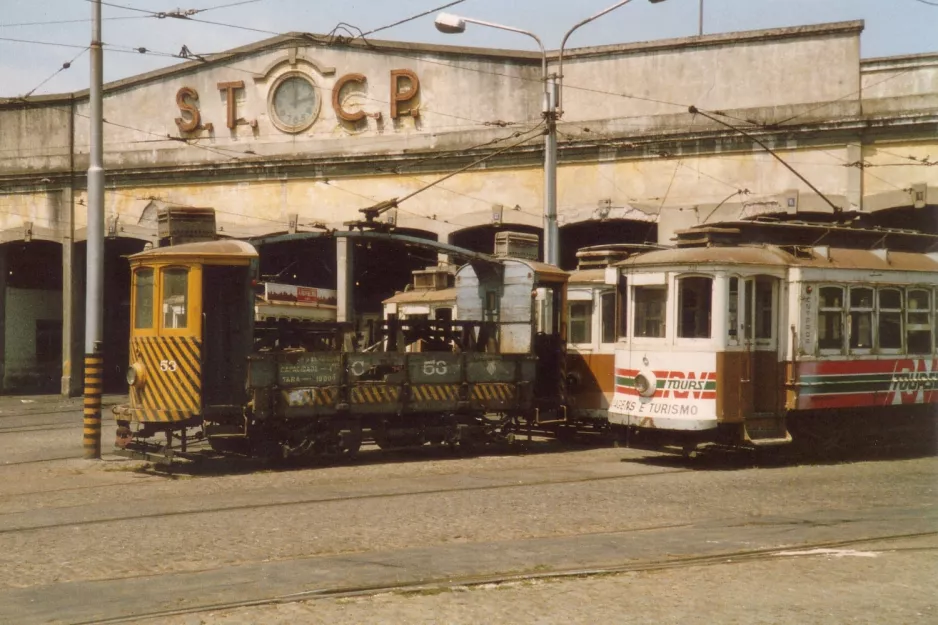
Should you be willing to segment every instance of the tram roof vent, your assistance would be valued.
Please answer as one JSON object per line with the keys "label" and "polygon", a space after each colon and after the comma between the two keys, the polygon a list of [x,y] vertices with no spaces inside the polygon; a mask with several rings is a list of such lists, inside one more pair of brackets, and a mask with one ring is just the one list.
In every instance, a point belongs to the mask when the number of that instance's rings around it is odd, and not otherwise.
{"label": "tram roof vent", "polygon": [[741,229],[734,227],[721,227],[705,226],[676,232],[676,243],[678,248],[695,247],[728,246],[735,246],[741,244]]}
{"label": "tram roof vent", "polygon": [[440,290],[453,287],[455,284],[455,276],[454,269],[449,266],[438,266],[429,268],[422,270],[415,270],[412,272],[413,280],[413,288],[416,290]]}
{"label": "tram roof vent", "polygon": [[662,248],[658,245],[623,243],[625,244],[610,244],[585,247],[578,250],[576,254],[578,270],[599,269],[607,267],[624,260],[634,254]]}
{"label": "tram roof vent", "polygon": [[539,249],[539,235],[508,231],[495,233],[495,240],[494,255],[501,258],[508,257],[537,261]]}
{"label": "tram roof vent", "polygon": [[216,240],[216,227],[215,212],[214,208],[198,207],[173,206],[159,210],[157,217],[157,230],[161,246]]}

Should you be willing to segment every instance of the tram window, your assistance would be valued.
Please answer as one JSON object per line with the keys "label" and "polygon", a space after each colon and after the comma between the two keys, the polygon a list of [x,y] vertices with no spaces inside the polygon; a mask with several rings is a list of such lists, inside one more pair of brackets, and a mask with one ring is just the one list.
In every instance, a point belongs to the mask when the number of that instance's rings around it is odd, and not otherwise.
{"label": "tram window", "polygon": [[739,300],[739,279],[736,277],[730,277],[729,282],[728,315],[728,335],[731,340],[735,342],[738,336],[739,320],[738,312]]}
{"label": "tram window", "polygon": [[434,318],[437,320],[447,321],[451,321],[453,317],[452,313],[453,309],[448,307],[441,307],[434,310]]}
{"label": "tram window", "polygon": [[135,303],[134,326],[135,329],[147,329],[153,327],[154,273],[153,269],[142,268],[137,270],[134,274]]}
{"label": "tram window", "polygon": [[757,277],[755,287],[755,339],[771,339],[773,335],[773,290],[774,282],[773,278]]}
{"label": "tram window", "polygon": [[172,268],[163,271],[163,327],[167,329],[187,328],[188,282],[188,269]]}
{"label": "tram window", "polygon": [[841,350],[843,346],[843,288],[829,286],[820,288],[819,293],[820,297],[818,319],[818,345],[821,350]]}
{"label": "tram window", "polygon": [[667,297],[667,291],[665,287],[635,286],[634,291],[634,306],[635,310],[634,327],[635,337],[663,338],[666,334],[666,321],[665,317]]}
{"label": "tram window", "polygon": [[592,302],[586,301],[575,301],[569,303],[569,335],[568,339],[570,343],[577,344],[592,343],[591,331],[593,307]]}
{"label": "tram window", "polygon": [[618,337],[623,338],[628,337],[628,288],[626,278],[620,277],[619,283],[616,294],[618,313],[616,317],[617,328],[616,331]]}
{"label": "tram window", "polygon": [[495,291],[486,291],[485,296],[485,302],[484,317],[485,321],[498,322],[499,314],[499,302],[498,293]]}
{"label": "tram window", "polygon": [[615,343],[615,325],[616,321],[615,308],[615,294],[614,292],[600,294],[601,322],[601,343]]}
{"label": "tram window", "polygon": [[899,289],[884,288],[879,290],[878,332],[879,348],[884,349],[902,349],[902,293]]}
{"label": "tram window", "polygon": [[929,354],[932,350],[932,334],[929,319],[931,307],[931,293],[925,290],[917,289],[909,289],[907,296],[906,326],[907,336],[907,350],[909,354]]}
{"label": "tram window", "polygon": [[710,338],[711,330],[712,278],[706,277],[686,277],[678,280],[678,306],[679,310],[678,337],[683,338]]}
{"label": "tram window", "polygon": [[873,344],[873,289],[864,287],[860,288],[850,288],[849,338],[850,349],[870,349]]}

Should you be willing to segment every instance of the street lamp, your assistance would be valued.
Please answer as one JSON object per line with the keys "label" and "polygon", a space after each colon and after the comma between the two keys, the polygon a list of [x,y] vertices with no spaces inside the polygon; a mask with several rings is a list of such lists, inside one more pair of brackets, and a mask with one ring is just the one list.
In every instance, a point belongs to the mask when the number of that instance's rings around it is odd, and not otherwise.
{"label": "street lamp", "polygon": [[[564,47],[569,36],[580,27],[632,1],[622,0],[614,5],[574,25],[563,37],[559,54],[558,76],[547,76],[547,55],[541,40],[531,32],[508,26],[446,13],[439,14],[435,21],[435,26],[440,32],[448,34],[458,34],[464,32],[468,23],[524,34],[534,39],[537,43],[542,54],[542,80],[544,84],[544,94],[542,112],[546,124],[544,165],[545,171],[544,216],[544,261],[550,264],[559,265],[559,237],[556,200],[557,192],[557,143],[556,122],[562,111],[560,104],[560,96],[563,76],[562,69]],[[665,0],[648,0],[654,4]]]}

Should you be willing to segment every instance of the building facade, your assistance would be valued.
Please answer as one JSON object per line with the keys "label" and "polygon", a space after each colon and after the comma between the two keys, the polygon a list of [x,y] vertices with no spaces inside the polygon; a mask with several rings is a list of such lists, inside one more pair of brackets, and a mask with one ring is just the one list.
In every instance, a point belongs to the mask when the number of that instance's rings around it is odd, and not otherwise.
{"label": "building facade", "polygon": [[[126,358],[129,282],[125,256],[156,240],[156,214],[164,206],[183,205],[215,208],[219,235],[237,237],[338,228],[363,216],[359,209],[414,194],[380,217],[406,233],[490,252],[493,233],[504,228],[539,234],[543,223],[543,83],[539,53],[340,39],[291,34],[105,85],[106,355],[110,380],[121,380]],[[562,265],[571,269],[579,246],[612,242],[669,241],[675,230],[697,224],[776,214],[815,216],[840,211],[875,214],[885,226],[934,228],[938,183],[938,54],[861,60],[859,21],[569,50],[564,55],[559,145],[558,208]],[[88,93],[0,100],[0,338],[4,392],[39,388],[78,392],[82,337],[86,180],[89,146]],[[410,279],[410,270],[436,260],[376,247],[361,254],[356,270],[357,306],[379,312],[381,300]],[[334,289],[334,241],[269,247],[262,254],[262,270],[283,280]],[[558,72],[557,54],[549,53],[549,72]],[[432,186],[441,176],[466,169]]]}

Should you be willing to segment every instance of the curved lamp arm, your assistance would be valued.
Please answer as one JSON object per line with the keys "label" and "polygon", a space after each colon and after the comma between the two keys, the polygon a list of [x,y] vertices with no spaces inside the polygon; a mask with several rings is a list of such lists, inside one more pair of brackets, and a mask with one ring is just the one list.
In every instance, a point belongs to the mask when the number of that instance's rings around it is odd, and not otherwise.
{"label": "curved lamp arm", "polygon": [[500,24],[444,13],[438,16],[435,22],[437,29],[446,33],[457,33],[465,31],[465,23],[471,23],[479,25],[508,31],[526,35],[534,39],[537,43],[542,55],[542,77],[546,86],[547,74],[547,58],[545,49],[539,37],[531,32],[516,28]]}
{"label": "curved lamp arm", "polygon": [[[579,22],[567,31],[562,40],[559,55],[559,66],[558,70],[560,87],[558,91],[558,108],[562,114],[562,94],[563,72],[563,56],[565,45],[571,34],[582,26],[597,19],[602,16],[631,2],[631,0],[623,0],[594,15]],[[649,0],[652,4],[662,2],[665,0]]]}

